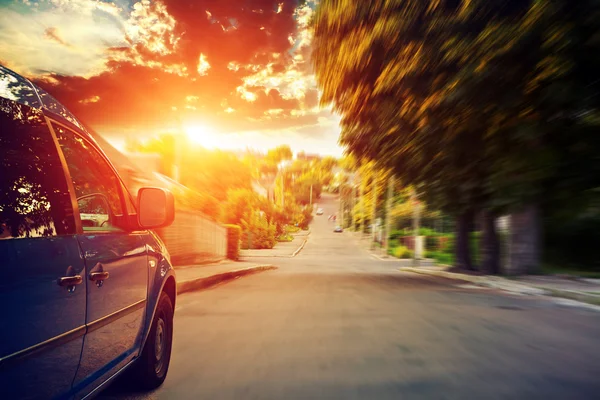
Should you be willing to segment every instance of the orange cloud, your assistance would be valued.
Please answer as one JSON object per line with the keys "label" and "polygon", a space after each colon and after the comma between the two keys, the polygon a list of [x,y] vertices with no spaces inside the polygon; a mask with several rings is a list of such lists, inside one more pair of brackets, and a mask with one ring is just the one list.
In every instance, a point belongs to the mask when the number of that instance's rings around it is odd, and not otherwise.
{"label": "orange cloud", "polygon": [[[253,0],[235,0],[207,2],[200,0],[171,0],[155,1],[143,0],[135,3],[130,10],[122,10],[107,1],[105,7],[111,15],[125,15],[122,25],[123,40],[117,45],[111,45],[104,48],[105,67],[102,72],[89,76],[54,74],[32,77],[43,87],[54,95],[84,121],[99,130],[138,132],[142,134],[175,126],[179,118],[186,122],[209,125],[221,132],[266,131],[273,132],[294,129],[297,135],[332,128],[322,120],[330,113],[318,110],[318,94],[310,66],[310,45],[311,35],[308,23],[312,12],[310,3],[299,8],[295,0]],[[51,40],[57,42],[61,37],[55,29]]]}

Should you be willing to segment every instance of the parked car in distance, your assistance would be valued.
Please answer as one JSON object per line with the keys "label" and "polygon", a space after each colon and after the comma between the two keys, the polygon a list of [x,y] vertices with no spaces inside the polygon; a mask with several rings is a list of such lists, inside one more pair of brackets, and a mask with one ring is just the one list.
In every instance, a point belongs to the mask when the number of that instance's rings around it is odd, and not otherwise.
{"label": "parked car in distance", "polygon": [[343,232],[343,228],[342,227],[338,225],[338,226],[335,227],[334,231],[335,233],[339,233]]}
{"label": "parked car in distance", "polygon": [[323,215],[324,213],[324,212],[323,208],[319,208],[316,213],[316,215]]}
{"label": "parked car in distance", "polygon": [[146,389],[156,388],[165,380],[170,362],[176,289],[175,275],[165,245],[151,229],[167,226],[174,220],[174,201],[171,192],[158,188],[141,188],[134,201],[115,169],[87,129],[63,106],[46,92],[18,74],[0,66],[0,258],[3,277],[0,293],[0,399],[80,399],[94,396],[121,372],[131,373],[131,380]]}

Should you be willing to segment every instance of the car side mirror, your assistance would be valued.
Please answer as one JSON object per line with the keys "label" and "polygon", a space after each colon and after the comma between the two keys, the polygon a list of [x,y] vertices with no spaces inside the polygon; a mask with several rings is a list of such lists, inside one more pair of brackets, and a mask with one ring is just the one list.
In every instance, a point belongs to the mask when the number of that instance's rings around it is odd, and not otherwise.
{"label": "car side mirror", "polygon": [[141,229],[150,229],[164,227],[169,225],[173,222],[175,213],[174,208],[174,198],[171,192],[165,189],[160,188],[144,187],[139,189],[137,198],[138,222]]}
{"label": "car side mirror", "polygon": [[81,220],[84,230],[96,228],[109,228],[114,222],[108,199],[103,193],[91,193],[77,198],[78,206]]}

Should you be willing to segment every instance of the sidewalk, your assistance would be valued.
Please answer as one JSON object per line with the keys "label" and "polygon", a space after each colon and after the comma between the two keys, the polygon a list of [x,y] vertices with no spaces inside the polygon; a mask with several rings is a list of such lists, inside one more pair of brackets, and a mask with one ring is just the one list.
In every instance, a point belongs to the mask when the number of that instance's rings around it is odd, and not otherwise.
{"label": "sidewalk", "polygon": [[[440,267],[421,267],[419,268],[407,267],[400,268],[400,270],[450,279],[463,281],[472,283],[479,286],[492,288],[522,295],[541,295],[557,297],[591,304],[596,306],[600,306],[600,279],[569,279],[557,276],[523,276],[512,279],[498,276],[480,275],[472,275],[459,273],[449,272],[447,267],[438,266]],[[596,308],[600,311],[600,307]]]}
{"label": "sidewalk", "polygon": [[260,264],[245,262],[238,262],[226,260],[219,263],[198,265],[182,266],[175,268],[177,283],[177,293],[179,294],[190,291],[205,289],[216,285],[220,283],[235,279],[239,277],[269,270],[277,269],[276,265]]}
{"label": "sidewalk", "polygon": [[277,242],[274,248],[270,249],[260,249],[240,250],[240,256],[242,259],[256,257],[295,257],[303,248],[310,234],[310,230],[306,231],[301,231],[291,234],[294,238],[291,242]]}

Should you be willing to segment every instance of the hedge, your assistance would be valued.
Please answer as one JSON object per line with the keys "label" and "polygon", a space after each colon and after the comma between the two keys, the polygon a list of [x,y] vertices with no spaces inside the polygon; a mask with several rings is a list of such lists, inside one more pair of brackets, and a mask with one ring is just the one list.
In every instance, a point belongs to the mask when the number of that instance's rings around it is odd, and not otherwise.
{"label": "hedge", "polygon": [[227,231],[227,258],[234,260],[239,260],[240,245],[241,229],[238,225],[227,224],[223,225]]}

